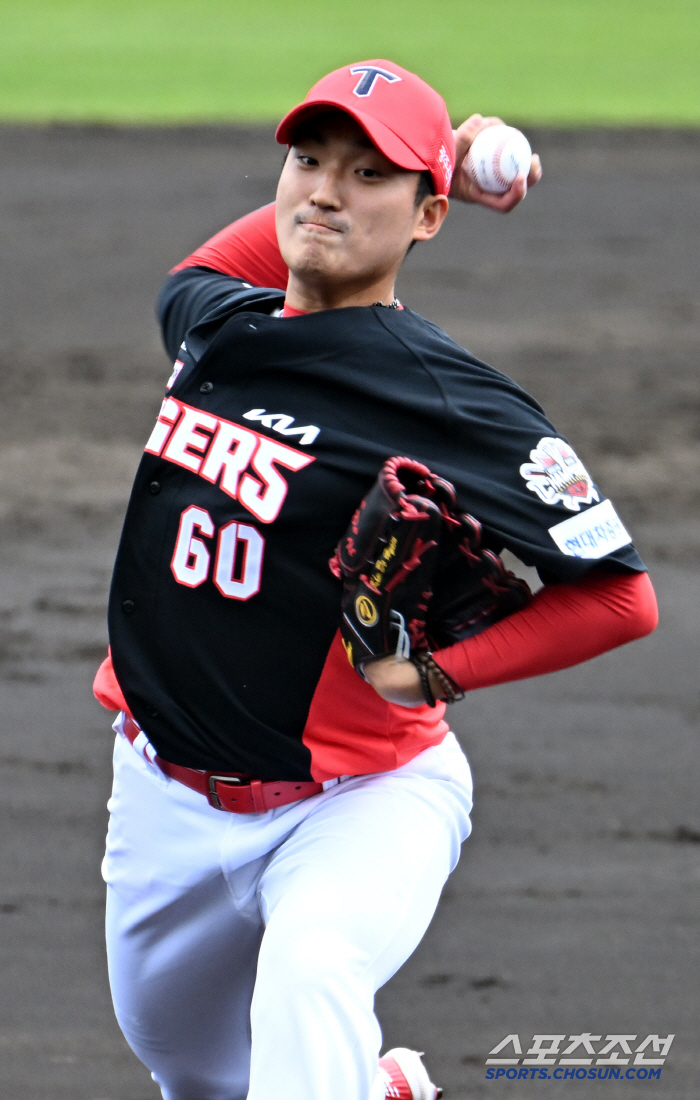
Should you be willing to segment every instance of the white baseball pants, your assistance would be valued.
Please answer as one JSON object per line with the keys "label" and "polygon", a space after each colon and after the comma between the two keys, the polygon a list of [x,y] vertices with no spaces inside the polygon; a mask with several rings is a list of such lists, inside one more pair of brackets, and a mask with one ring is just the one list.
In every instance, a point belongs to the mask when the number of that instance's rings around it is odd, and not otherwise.
{"label": "white baseball pants", "polygon": [[446,878],[457,863],[461,842],[469,834],[472,786],[469,766],[452,733],[394,772],[352,778],[302,802],[261,814],[234,815],[211,808],[201,795],[164,776],[119,735],[115,747],[115,775],[103,875],[108,885],[107,936],[110,980],[117,1019],[132,1049],[151,1071],[166,1100],[374,1100],[385,1095],[376,1079],[381,1033],[373,1009],[374,994],[414,951],[430,923]]}

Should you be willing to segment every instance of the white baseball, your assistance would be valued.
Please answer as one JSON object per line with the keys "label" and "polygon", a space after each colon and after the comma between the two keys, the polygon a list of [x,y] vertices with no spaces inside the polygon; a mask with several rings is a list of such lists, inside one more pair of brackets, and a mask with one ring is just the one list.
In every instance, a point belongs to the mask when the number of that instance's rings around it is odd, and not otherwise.
{"label": "white baseball", "polygon": [[530,145],[523,133],[514,127],[499,124],[487,127],[480,132],[473,141],[466,158],[465,166],[469,176],[484,191],[498,194],[506,192],[520,173],[529,173],[532,155]]}

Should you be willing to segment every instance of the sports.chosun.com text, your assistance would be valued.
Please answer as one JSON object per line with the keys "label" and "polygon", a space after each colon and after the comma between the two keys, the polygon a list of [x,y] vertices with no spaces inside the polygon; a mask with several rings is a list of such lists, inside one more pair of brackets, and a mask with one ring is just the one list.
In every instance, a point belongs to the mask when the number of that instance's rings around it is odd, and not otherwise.
{"label": "sports.chosun.com text", "polygon": [[529,1080],[558,1079],[582,1079],[586,1078],[605,1079],[645,1079],[660,1078],[662,1067],[631,1067],[624,1069],[618,1066],[598,1067],[558,1067],[550,1071],[542,1067],[522,1067],[517,1068],[489,1067],[486,1072],[485,1079],[497,1079],[503,1076],[507,1079]]}

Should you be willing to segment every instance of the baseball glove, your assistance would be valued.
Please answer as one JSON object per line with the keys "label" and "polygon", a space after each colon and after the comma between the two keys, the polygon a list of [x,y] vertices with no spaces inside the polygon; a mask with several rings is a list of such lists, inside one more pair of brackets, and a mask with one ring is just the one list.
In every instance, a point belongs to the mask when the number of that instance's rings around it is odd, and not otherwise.
{"label": "baseball glove", "polygon": [[396,457],[386,461],[375,483],[355,513],[329,564],[334,574],[343,580],[341,633],[350,664],[362,675],[363,666],[369,660],[395,653],[398,660],[409,658],[412,648],[426,648],[425,623],[431,592],[431,579],[446,514],[454,508],[454,492],[450,484],[434,476],[426,466],[407,458]]}
{"label": "baseball glove", "polygon": [[437,664],[429,650],[446,647],[478,633],[524,606],[532,598],[528,585],[506,569],[497,553],[482,547],[482,526],[474,517],[457,511],[454,487],[417,461],[398,457],[387,460],[374,485],[357,510],[329,565],[334,574],[343,580],[341,635],[350,662],[361,676],[366,662],[394,653],[397,660],[412,659],[418,670],[425,699],[433,707],[436,700],[430,687],[429,672],[440,683],[445,701],[452,702],[463,696]]}

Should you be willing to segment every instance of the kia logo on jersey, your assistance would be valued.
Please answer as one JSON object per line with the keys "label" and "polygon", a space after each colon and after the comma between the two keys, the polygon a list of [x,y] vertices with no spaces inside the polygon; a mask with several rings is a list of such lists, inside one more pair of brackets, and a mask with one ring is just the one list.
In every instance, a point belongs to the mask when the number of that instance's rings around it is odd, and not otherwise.
{"label": "kia logo on jersey", "polygon": [[363,98],[370,96],[377,82],[380,78],[385,80],[390,83],[400,82],[402,78],[395,74],[383,69],[369,66],[357,65],[350,69],[351,74],[356,75],[363,74],[353,91],[356,96]]}

